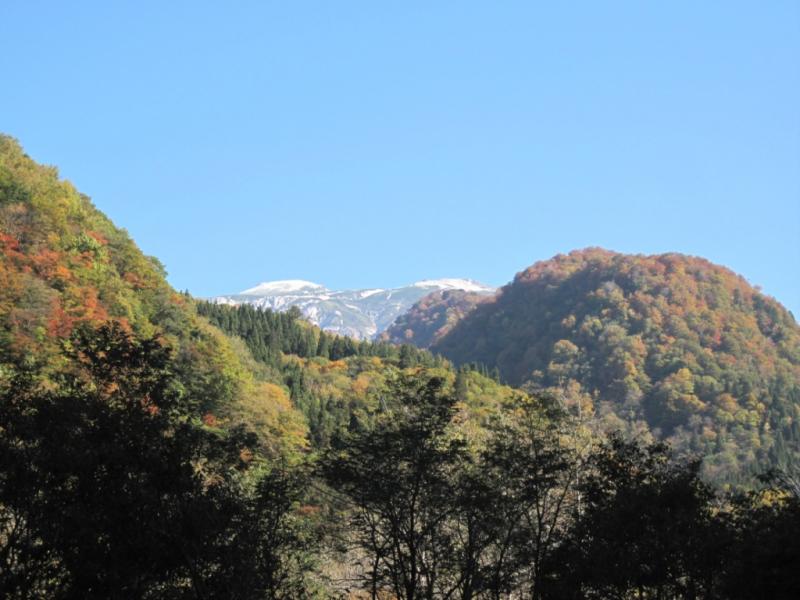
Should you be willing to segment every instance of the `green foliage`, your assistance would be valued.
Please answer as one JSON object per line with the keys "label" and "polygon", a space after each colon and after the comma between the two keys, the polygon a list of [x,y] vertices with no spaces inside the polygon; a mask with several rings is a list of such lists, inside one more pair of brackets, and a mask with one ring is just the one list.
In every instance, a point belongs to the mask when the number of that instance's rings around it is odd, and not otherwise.
{"label": "green foliage", "polygon": [[321,464],[328,487],[341,497],[343,528],[337,537],[343,557],[354,569],[351,579],[372,597],[443,599],[518,598],[547,599],[624,598],[796,598],[800,549],[797,533],[798,497],[774,488],[740,499],[720,495],[699,478],[699,461],[676,460],[666,445],[627,441],[617,434],[601,444],[577,434],[570,418],[538,401],[518,402],[495,418],[484,444],[474,449],[460,436],[454,391],[437,379],[410,378],[397,382],[395,408],[379,416],[373,426],[340,440]]}
{"label": "green foliage", "polygon": [[457,477],[469,461],[464,441],[446,434],[455,410],[455,398],[443,393],[443,382],[436,378],[425,381],[405,377],[394,388],[399,410],[381,418],[374,429],[356,434],[347,441],[346,449],[332,454],[326,462],[325,477],[333,488],[347,494],[354,507],[351,524],[358,546],[364,551],[363,586],[374,595],[390,590],[397,598],[445,597],[446,589],[456,584],[459,565],[449,564],[457,561],[456,540],[449,531],[456,508],[453,501],[457,493]]}
{"label": "green foliage", "polygon": [[695,461],[686,463],[672,461],[668,447],[659,444],[644,446],[614,436],[591,455],[581,487],[581,510],[558,558],[571,569],[568,577],[560,574],[554,587],[565,597],[620,597],[636,589],[641,597],[701,598],[713,597],[720,584],[727,539],[725,519],[715,518],[712,490],[699,480],[699,463]]}
{"label": "green foliage", "polygon": [[[798,327],[785,310],[726,271],[700,260],[673,255],[645,258],[588,250],[532,267],[496,299],[474,308],[470,298],[441,299],[427,333],[460,362],[459,369],[428,351],[329,335],[301,320],[298,310],[282,313],[199,303],[170,289],[158,260],[142,255],[124,231],[118,229],[52,169],[34,164],[11,138],[0,136],[0,596],[7,598],[305,598],[351,594],[354,582],[374,598],[433,599],[528,598],[797,598],[800,594],[800,516],[796,460],[799,435]],[[625,440],[662,433],[679,446],[704,452],[706,473],[733,482],[770,463],[782,469],[766,488],[743,496],[724,495],[699,481],[699,462],[675,460],[665,446]],[[540,400],[500,384],[501,377],[542,393]],[[597,423],[625,432],[598,444]],[[309,476],[308,463],[318,457],[326,486]]]}
{"label": "green foliage", "polygon": [[458,399],[476,415],[481,411],[490,411],[511,395],[511,391],[489,379],[489,371],[481,365],[463,366],[456,375],[445,360],[410,345],[397,346],[386,342],[357,341],[347,337],[331,335],[300,319],[299,311],[275,312],[244,305],[234,307],[203,302],[197,302],[198,313],[227,333],[242,339],[254,358],[271,369],[273,381],[282,381],[288,390],[292,402],[304,415],[309,427],[311,445],[316,448],[326,448],[332,441],[348,432],[370,427],[376,413],[391,402],[392,395],[387,386],[405,371],[417,371],[420,376],[424,373],[439,373],[448,381],[456,381],[461,390]]}
{"label": "green foliage", "polygon": [[736,498],[730,512],[729,537],[731,541],[731,550],[725,558],[723,588],[723,595],[734,600],[753,598],[797,598],[800,594],[800,543],[800,499],[796,485],[789,489],[778,483],[778,487],[770,487]]}
{"label": "green foliage", "polygon": [[95,330],[85,326],[70,342],[66,354],[71,359],[66,370],[55,375],[51,384],[42,387],[34,373],[22,371],[1,391],[0,403],[0,545],[0,595],[7,598],[140,598],[295,597],[297,567],[304,564],[291,512],[301,490],[277,469],[260,476],[260,461],[255,458],[256,437],[237,427],[220,433],[194,422],[191,396],[184,394],[172,368],[171,351],[155,339],[135,340],[116,323]]}
{"label": "green foliage", "polygon": [[268,467],[272,462],[298,464],[306,445],[306,426],[281,387],[269,383],[272,374],[261,370],[246,351],[196,314],[193,301],[169,287],[161,263],[143,255],[130,239],[52,169],[35,164],[11,138],[0,136],[0,441],[0,596],[12,598],[57,597],[298,597],[296,579],[283,577],[308,567],[295,541],[303,520],[293,515],[299,486],[282,487],[282,471]]}
{"label": "green foliage", "polygon": [[289,354],[304,358],[322,357],[334,361],[356,356],[377,357],[396,362],[403,368],[418,366],[442,366],[441,359],[407,344],[399,346],[385,342],[358,341],[348,337],[330,334],[303,321],[299,309],[282,312],[259,309],[247,304],[231,306],[206,302],[197,302],[197,312],[225,332],[244,339],[255,359],[278,368],[281,364],[283,355]]}

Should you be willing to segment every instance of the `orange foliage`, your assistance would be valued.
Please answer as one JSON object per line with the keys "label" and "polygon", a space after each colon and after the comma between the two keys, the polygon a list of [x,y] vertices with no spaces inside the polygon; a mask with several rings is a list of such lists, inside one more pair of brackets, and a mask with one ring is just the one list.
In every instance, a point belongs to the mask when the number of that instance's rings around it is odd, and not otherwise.
{"label": "orange foliage", "polygon": [[95,231],[86,231],[85,233],[90,237],[94,239],[99,243],[104,246],[108,244],[108,240],[101,234]]}

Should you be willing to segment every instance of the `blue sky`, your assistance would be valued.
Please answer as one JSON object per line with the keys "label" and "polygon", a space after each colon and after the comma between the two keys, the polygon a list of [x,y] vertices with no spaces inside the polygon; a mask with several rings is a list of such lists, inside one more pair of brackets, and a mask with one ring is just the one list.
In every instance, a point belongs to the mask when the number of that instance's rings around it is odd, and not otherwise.
{"label": "blue sky", "polygon": [[0,4],[0,130],[17,137],[36,160],[55,165],[119,225],[128,229],[144,251],[164,261],[174,285],[198,295],[234,292],[266,279],[303,278],[342,288],[398,285],[423,278],[458,276],[500,285],[531,263],[578,247],[597,246],[639,254],[674,251],[703,256],[736,270],[800,315],[800,4],[795,1],[737,2],[266,2],[46,2],[6,0]]}

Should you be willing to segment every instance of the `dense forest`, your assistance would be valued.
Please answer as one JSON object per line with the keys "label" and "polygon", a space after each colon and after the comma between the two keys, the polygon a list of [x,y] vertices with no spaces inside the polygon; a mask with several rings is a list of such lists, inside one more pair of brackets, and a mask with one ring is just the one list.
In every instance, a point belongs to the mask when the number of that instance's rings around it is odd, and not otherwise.
{"label": "dense forest", "polygon": [[269,379],[282,385],[294,407],[303,413],[309,428],[309,440],[313,449],[325,449],[334,440],[352,431],[369,425],[377,413],[391,405],[393,400],[386,390],[388,385],[407,371],[437,375],[452,385],[465,409],[475,417],[517,393],[500,384],[481,365],[471,364],[454,370],[448,361],[410,345],[395,345],[384,342],[373,342],[329,334],[300,319],[299,310],[291,309],[285,313],[257,309],[245,304],[234,307],[200,301],[197,305],[198,311],[226,333],[243,341],[256,360],[267,368]]}
{"label": "dense forest", "polygon": [[[457,366],[427,350],[329,335],[303,321],[296,312],[281,313],[208,304],[172,290],[158,261],[149,257],[53,169],[35,164],[12,138],[0,137],[0,597],[14,599],[277,599],[326,598],[420,599],[581,598],[796,598],[800,593],[800,482],[792,465],[778,462],[747,487],[726,491],[702,479],[700,457],[681,455],[626,428],[607,436],[553,385],[515,389],[498,381],[515,381],[505,365],[478,356]],[[770,353],[751,340],[754,369],[782,370],[783,349]],[[773,321],[760,323],[792,349],[792,334],[776,307]],[[776,386],[774,403],[793,405]]]}
{"label": "dense forest", "polygon": [[409,344],[398,345],[385,342],[374,342],[330,334],[304,321],[299,308],[293,307],[285,312],[259,309],[245,303],[235,307],[202,301],[197,303],[198,313],[228,334],[243,339],[255,359],[276,367],[280,365],[282,355],[291,354],[304,358],[322,357],[334,361],[354,356],[367,356],[393,360],[404,368],[418,365],[431,366],[443,366],[442,358]]}
{"label": "dense forest", "polygon": [[667,440],[679,449],[704,455],[704,475],[717,482],[742,482],[768,467],[795,464],[800,456],[800,330],[793,316],[774,299],[767,297],[732,272],[702,259],[675,254],[652,256],[625,255],[598,249],[587,249],[538,263],[521,273],[493,299],[464,306],[464,299],[423,301],[390,331],[392,339],[420,340],[432,323],[450,320],[425,346],[459,364],[476,361],[499,369],[503,380],[536,393],[552,393],[583,417],[595,419],[609,431],[621,429]]}

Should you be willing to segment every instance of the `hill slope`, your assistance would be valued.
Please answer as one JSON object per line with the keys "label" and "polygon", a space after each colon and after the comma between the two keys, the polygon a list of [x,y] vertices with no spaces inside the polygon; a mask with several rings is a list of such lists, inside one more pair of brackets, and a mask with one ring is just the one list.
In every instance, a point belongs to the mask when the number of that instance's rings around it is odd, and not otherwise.
{"label": "hill slope", "polygon": [[[352,414],[375,411],[373,394],[385,393],[382,386],[364,386],[364,372],[397,373],[422,366],[455,378],[457,374],[439,360],[408,345],[400,347],[330,335],[299,319],[297,307],[284,314],[255,309],[247,303],[238,308],[196,302],[170,288],[159,260],[144,255],[124,230],[118,228],[70,183],[59,179],[57,169],[36,164],[11,137],[0,136],[0,389],[21,367],[32,368],[45,385],[70,365],[65,363],[63,348],[81,325],[98,327],[112,320],[138,340],[156,336],[170,351],[183,396],[192,398],[196,407],[194,417],[224,428],[241,422],[257,432],[266,450],[293,454],[354,424]],[[246,290],[245,296],[251,300],[319,293],[319,287],[300,280]],[[471,285],[483,291],[483,286],[460,280],[444,280],[411,286],[403,292],[389,289],[375,295],[406,306],[410,298],[444,286]],[[463,374],[477,389],[502,388],[472,372]],[[319,372],[325,373],[325,383],[316,387],[303,384],[320,378]],[[504,398],[511,392],[506,389],[497,395]],[[277,308],[291,308],[291,301]],[[374,294],[362,294],[366,302]]]}
{"label": "hill slope", "polygon": [[40,165],[31,160],[13,138],[0,135],[0,383],[11,377],[19,366],[33,367],[44,382],[65,368],[62,348],[79,325],[96,327],[113,320],[137,339],[157,337],[172,351],[174,366],[185,396],[193,398],[199,416],[210,411],[237,420],[248,420],[248,412],[268,410],[273,417],[259,432],[267,446],[303,445],[304,427],[301,417],[291,407],[287,394],[279,397],[269,391],[248,365],[247,351],[198,316],[192,300],[170,288],[159,260],[144,255],[124,230],[118,228],[68,182],[59,179],[57,169]]}
{"label": "hill slope", "polygon": [[[478,362],[497,368],[510,384],[554,392],[585,415],[594,413],[609,427],[649,431],[705,456],[709,474],[727,480],[752,467],[796,459],[800,437],[800,329],[791,314],[776,301],[760,293],[734,272],[701,259],[677,254],[632,256],[591,248],[540,262],[520,273],[491,300],[478,305],[432,344],[431,349],[460,364]],[[428,314],[418,304],[416,321],[403,324],[406,329],[427,331]],[[434,301],[431,310],[441,310]]]}

